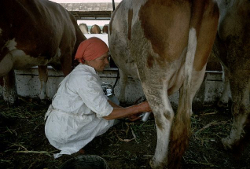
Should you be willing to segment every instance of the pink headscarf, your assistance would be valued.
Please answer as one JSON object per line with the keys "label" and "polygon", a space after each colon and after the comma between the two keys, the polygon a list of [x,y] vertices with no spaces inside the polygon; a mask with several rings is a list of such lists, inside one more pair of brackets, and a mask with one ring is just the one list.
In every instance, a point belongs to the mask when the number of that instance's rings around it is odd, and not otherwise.
{"label": "pink headscarf", "polygon": [[80,63],[84,63],[85,59],[87,61],[93,60],[99,57],[108,52],[108,47],[105,42],[104,43],[101,39],[94,37],[92,37],[80,43],[79,47],[78,48],[75,57],[76,61],[77,59]]}

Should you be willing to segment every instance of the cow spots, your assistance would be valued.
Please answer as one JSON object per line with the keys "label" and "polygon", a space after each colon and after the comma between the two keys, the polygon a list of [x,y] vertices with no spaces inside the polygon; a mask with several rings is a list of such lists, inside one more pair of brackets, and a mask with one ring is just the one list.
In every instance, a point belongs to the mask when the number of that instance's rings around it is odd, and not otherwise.
{"label": "cow spots", "polygon": [[[183,18],[189,17],[191,12],[187,6],[190,5],[186,2],[179,4],[178,2],[170,1],[155,1],[149,0],[143,5],[142,5],[139,11],[139,18],[144,35],[146,39],[150,41],[153,50],[159,57],[155,58],[159,65],[168,62],[172,62],[178,59],[181,55],[181,51],[186,47],[188,36],[189,24],[189,20],[183,20]],[[180,20],[182,22],[175,22]]]}
{"label": "cow spots", "polygon": [[152,55],[149,55],[147,59],[147,66],[148,68],[152,68],[153,66],[154,59]]}

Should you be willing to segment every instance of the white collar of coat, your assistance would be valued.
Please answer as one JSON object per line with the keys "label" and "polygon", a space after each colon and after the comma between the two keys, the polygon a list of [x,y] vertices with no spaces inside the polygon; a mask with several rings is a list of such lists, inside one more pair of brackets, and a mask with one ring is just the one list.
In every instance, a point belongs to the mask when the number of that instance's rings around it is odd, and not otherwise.
{"label": "white collar of coat", "polygon": [[90,66],[85,64],[79,63],[79,65],[77,67],[79,66],[80,67],[90,71],[91,72],[95,74],[97,74],[94,68]]}

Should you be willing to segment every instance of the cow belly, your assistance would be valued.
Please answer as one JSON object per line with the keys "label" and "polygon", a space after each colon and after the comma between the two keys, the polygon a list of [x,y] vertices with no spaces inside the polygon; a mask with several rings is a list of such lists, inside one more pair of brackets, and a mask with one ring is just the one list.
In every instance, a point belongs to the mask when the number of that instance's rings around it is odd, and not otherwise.
{"label": "cow belly", "polygon": [[13,50],[15,51],[11,51],[11,53],[13,60],[13,68],[16,69],[25,69],[29,68],[33,66],[40,65],[46,65],[48,62],[48,60],[41,56],[36,58],[30,56],[25,54],[22,50]]}

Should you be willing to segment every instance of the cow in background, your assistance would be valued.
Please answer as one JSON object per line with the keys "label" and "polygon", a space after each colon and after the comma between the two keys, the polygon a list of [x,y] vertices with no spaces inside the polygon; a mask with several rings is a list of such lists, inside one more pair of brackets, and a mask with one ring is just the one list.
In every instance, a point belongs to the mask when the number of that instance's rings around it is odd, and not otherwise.
{"label": "cow in background", "polygon": [[[217,4],[212,0],[145,0],[138,1],[130,0],[126,0],[121,2],[115,11],[112,15],[109,25],[109,44],[111,55],[122,74],[121,78],[130,75],[135,78],[139,78],[145,95],[154,113],[157,132],[157,143],[155,153],[150,163],[151,167],[157,169],[166,167],[171,168],[180,168],[181,160],[184,153],[187,147],[190,134],[190,117],[192,114],[192,101],[203,80],[206,68],[207,61],[211,52],[217,29],[219,14]],[[180,93],[178,109],[175,116],[174,111],[170,103],[168,96],[179,90]]]}
{"label": "cow in background", "polygon": [[84,34],[88,34],[88,28],[86,24],[85,23],[81,23],[80,25],[79,23],[79,27],[82,33]]}
{"label": "cow in background", "polygon": [[64,75],[67,75],[72,69],[72,64],[75,53],[80,42],[86,39],[80,30],[74,17],[59,4],[45,0],[31,0],[23,1],[10,0],[6,1],[2,1],[0,7],[0,76],[3,76],[4,80],[3,93],[4,100],[5,100],[12,104],[17,100],[15,85],[15,76],[14,69],[26,69],[37,65],[39,69],[39,76],[41,83],[40,99],[44,99],[46,95],[46,82],[48,78],[47,69],[47,65],[51,65],[55,69],[63,71]]}
{"label": "cow in background", "polygon": [[101,30],[99,26],[95,24],[93,25],[92,26],[90,30],[90,34],[101,34]]}
{"label": "cow in background", "polygon": [[108,34],[108,24],[105,24],[102,29],[102,33],[104,34]]}
{"label": "cow in background", "polygon": [[223,95],[227,100],[223,102],[228,101],[228,97],[227,92],[230,87],[232,99],[232,106],[231,110],[233,117],[233,122],[232,127],[230,133],[227,137],[222,139],[222,143],[226,149],[231,149],[239,153],[244,147],[246,143],[249,143],[250,137],[250,105],[249,98],[250,76],[250,22],[249,18],[250,14],[250,0],[218,0],[220,15],[218,31],[214,47],[214,51],[215,55],[219,58],[221,62],[223,67],[225,80],[224,84],[225,86]]}

